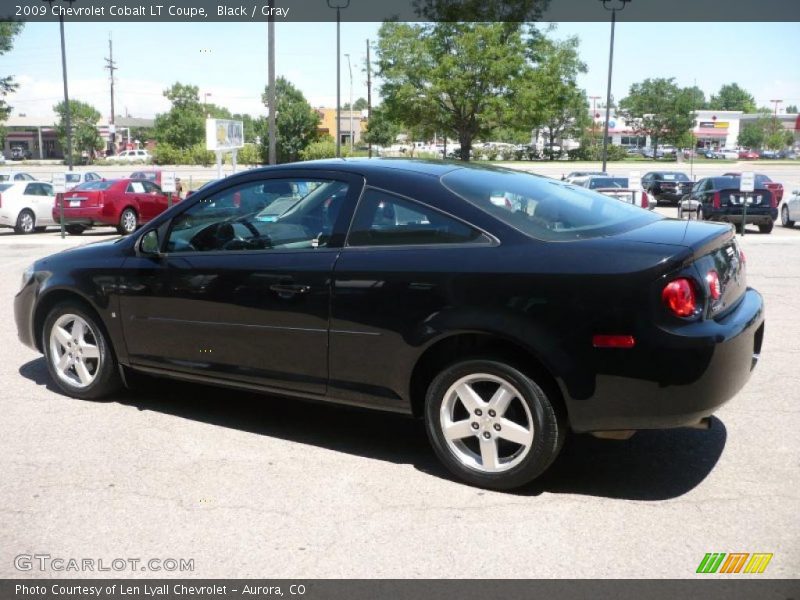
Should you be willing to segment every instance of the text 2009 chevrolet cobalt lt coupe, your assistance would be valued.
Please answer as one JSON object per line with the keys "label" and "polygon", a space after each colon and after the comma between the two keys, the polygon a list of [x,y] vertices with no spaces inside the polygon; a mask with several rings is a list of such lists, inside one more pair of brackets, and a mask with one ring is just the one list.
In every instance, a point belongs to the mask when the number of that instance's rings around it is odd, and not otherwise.
{"label": "text 2009 chevrolet cobalt lt coupe", "polygon": [[84,246],[37,261],[27,270],[14,305],[20,340],[44,353],[53,380],[69,396],[92,399],[113,393],[131,371],[411,414],[423,418],[435,452],[450,471],[472,484],[494,488],[518,487],[541,474],[559,453],[566,431],[609,432],[700,424],[745,384],[759,354],[765,325],[762,297],[746,285],[745,260],[728,225],[669,220],[583,188],[522,172],[403,160],[314,162],[248,171],[210,185],[126,238]]}

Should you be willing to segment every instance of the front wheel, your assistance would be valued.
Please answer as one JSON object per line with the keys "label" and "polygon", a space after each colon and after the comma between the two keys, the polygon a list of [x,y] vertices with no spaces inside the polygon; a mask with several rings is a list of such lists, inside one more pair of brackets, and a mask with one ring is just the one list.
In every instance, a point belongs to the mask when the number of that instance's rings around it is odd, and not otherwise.
{"label": "front wheel", "polygon": [[785,204],[781,210],[781,223],[783,227],[792,228],[795,223],[792,219],[791,221],[788,208]]}
{"label": "front wheel", "polygon": [[130,207],[123,210],[121,214],[119,224],[117,229],[120,235],[127,235],[133,233],[136,229],[138,225],[137,213]]}
{"label": "front wheel", "polygon": [[492,360],[475,359],[456,363],[446,368],[433,380],[428,389],[425,408],[426,431],[437,456],[452,473],[469,483],[481,487],[496,489],[510,489],[525,485],[543,473],[558,455],[566,432],[551,398],[536,381],[510,365]]}
{"label": "front wheel", "polygon": [[78,302],[64,302],[54,307],[48,315],[44,324],[42,345],[50,375],[59,388],[70,396],[83,399],[91,399],[103,397],[120,388],[120,379],[114,354],[109,341],[96,316]]}

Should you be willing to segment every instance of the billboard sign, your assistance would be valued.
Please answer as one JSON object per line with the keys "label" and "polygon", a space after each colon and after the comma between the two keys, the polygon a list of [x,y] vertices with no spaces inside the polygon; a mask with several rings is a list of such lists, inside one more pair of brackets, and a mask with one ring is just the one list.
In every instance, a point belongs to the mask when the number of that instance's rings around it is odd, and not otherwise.
{"label": "billboard sign", "polygon": [[212,119],[210,118],[206,120],[206,146],[208,150],[215,151],[229,151],[244,147],[243,125],[242,121],[222,119]]}

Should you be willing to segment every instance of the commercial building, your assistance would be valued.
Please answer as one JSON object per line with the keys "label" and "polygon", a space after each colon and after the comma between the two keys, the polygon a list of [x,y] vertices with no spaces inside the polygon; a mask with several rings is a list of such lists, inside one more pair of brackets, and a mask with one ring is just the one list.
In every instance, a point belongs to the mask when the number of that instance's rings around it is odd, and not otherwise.
{"label": "commercial building", "polygon": [[[23,148],[32,159],[63,159],[65,153],[59,142],[56,131],[56,121],[54,117],[32,117],[23,114],[10,116],[3,124],[6,129],[6,138],[2,149],[4,156],[9,157],[13,148],[18,147]],[[134,140],[131,136],[131,131],[139,129],[152,129],[155,120],[130,117],[117,116],[114,127],[116,134],[112,140],[112,127],[106,120],[102,120],[97,123],[98,132],[102,139],[106,142],[107,148],[112,154],[126,148],[129,143],[133,144]]]}
{"label": "commercial building", "polygon": [[[340,119],[340,133],[341,145],[350,145],[351,136],[353,139],[353,144],[357,146],[361,143],[362,135],[366,131],[368,122],[367,115],[367,111],[357,111],[341,110]],[[319,126],[319,132],[323,135],[329,135],[335,139],[336,135],[336,108],[319,108],[317,111],[321,118]]]}

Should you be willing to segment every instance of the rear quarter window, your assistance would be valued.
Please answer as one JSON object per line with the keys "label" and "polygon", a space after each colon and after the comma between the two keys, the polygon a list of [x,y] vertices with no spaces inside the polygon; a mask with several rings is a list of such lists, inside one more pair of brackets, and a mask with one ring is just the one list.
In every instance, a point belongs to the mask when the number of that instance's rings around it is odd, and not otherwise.
{"label": "rear quarter window", "polygon": [[[551,179],[517,171],[462,168],[445,174],[441,179],[442,184],[451,191],[503,223],[535,239],[551,241],[565,241],[598,237],[632,229],[663,218],[656,214],[578,186],[567,184]],[[501,203],[496,200],[502,196],[508,201]]]}

